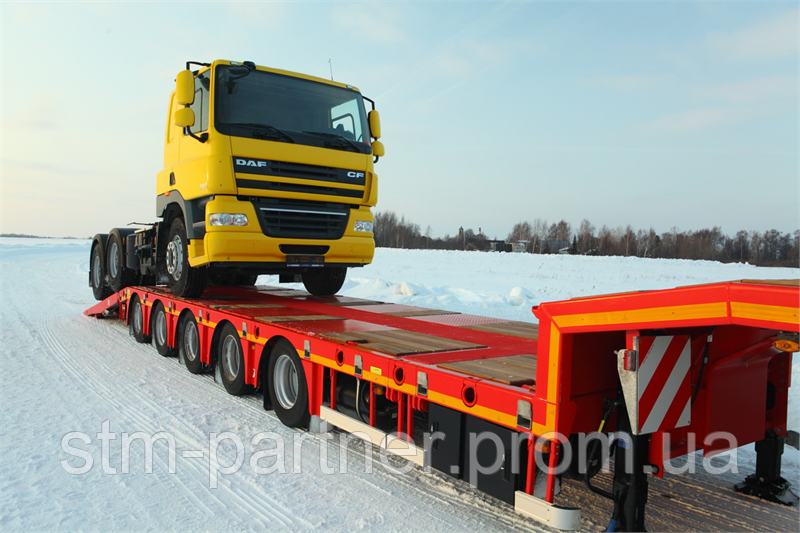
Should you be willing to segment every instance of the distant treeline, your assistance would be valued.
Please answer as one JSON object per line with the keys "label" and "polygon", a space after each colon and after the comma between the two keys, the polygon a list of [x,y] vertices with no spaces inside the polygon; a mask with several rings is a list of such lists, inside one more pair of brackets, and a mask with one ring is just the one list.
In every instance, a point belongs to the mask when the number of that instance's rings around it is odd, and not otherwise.
{"label": "distant treeline", "polygon": [[480,231],[460,228],[455,236],[432,237],[430,225],[422,234],[420,226],[391,211],[375,213],[374,233],[376,245],[380,247],[398,248],[489,251],[507,249],[509,245],[516,243],[516,250],[531,253],[564,253],[590,255],[709,260],[724,262],[746,262],[754,265],[800,267],[800,229],[790,233],[782,233],[774,229],[763,232],[741,230],[732,236],[724,235],[720,228],[682,231],[675,227],[659,235],[654,229],[635,229],[630,226],[613,228],[604,225],[599,229],[585,218],[576,230],[565,220],[550,224],[545,220],[522,221],[514,225],[510,233],[502,241],[489,239]]}
{"label": "distant treeline", "polygon": [[54,237],[34,235],[25,234],[9,233],[1,233],[0,237],[25,238],[48,239],[80,239],[75,237]]}

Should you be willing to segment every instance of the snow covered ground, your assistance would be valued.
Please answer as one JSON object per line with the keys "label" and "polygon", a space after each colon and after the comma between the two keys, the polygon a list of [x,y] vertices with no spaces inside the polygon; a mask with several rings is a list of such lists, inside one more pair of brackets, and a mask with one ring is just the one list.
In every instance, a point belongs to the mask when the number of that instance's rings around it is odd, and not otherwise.
{"label": "snow covered ground", "polygon": [[[0,341],[2,348],[0,443],[0,527],[4,531],[229,531],[275,529],[466,531],[547,531],[475,490],[417,470],[402,475],[389,472],[375,451],[373,473],[366,472],[363,449],[353,443],[342,455],[338,443],[283,427],[273,414],[262,411],[260,396],[233,398],[209,376],[192,376],[172,358],[162,358],[150,347],[136,343],[119,322],[89,319],[81,313],[94,303],[87,281],[89,241],[0,238]],[[770,269],[694,261],[395,250],[379,249],[373,266],[351,272],[342,293],[351,296],[533,322],[531,306],[546,301],[594,294],[653,289],[747,278],[800,278],[800,269]],[[166,438],[155,443],[150,474],[141,438],[129,446],[122,444],[127,437],[155,437],[160,431],[172,438],[177,457],[170,465]],[[783,474],[800,487],[800,459],[796,450],[786,449]],[[740,478],[751,471],[755,457],[749,448],[739,450]],[[603,529],[607,516],[584,511],[584,529]],[[790,426],[797,428],[800,386],[792,388]],[[244,446],[244,463],[236,468],[236,438]],[[268,448],[285,442],[282,466],[274,462],[278,452]],[[800,384],[800,364],[793,364],[793,383]],[[83,475],[67,472],[91,465]],[[299,452],[291,444],[306,437]],[[263,275],[260,284],[278,281]],[[266,439],[259,443],[252,440],[260,434]]]}

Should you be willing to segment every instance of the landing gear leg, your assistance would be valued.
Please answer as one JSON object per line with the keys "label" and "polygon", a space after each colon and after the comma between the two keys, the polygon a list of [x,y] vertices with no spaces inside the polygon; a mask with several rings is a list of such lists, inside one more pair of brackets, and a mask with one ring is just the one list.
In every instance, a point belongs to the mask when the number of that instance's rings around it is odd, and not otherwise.
{"label": "landing gear leg", "polygon": [[619,416],[619,425],[622,432],[626,434],[626,439],[618,441],[616,448],[613,492],[615,501],[614,514],[608,531],[645,531],[645,508],[648,498],[648,483],[647,474],[651,471],[652,467],[648,462],[650,435],[634,435],[630,434],[627,411],[623,405],[620,409]]}
{"label": "landing gear leg", "polygon": [[782,461],[782,457],[785,441],[784,437],[776,435],[771,429],[761,441],[755,443],[757,456],[755,473],[749,476],[741,483],[734,486],[735,491],[765,499],[773,502],[791,506],[798,506],[798,497],[792,493],[790,489],[791,483],[780,475]]}

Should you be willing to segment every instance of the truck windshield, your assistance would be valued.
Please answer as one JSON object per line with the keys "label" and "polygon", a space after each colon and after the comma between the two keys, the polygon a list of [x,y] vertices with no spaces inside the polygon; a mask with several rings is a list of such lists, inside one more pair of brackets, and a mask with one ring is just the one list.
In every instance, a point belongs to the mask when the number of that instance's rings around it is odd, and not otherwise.
{"label": "truck windshield", "polygon": [[371,154],[369,132],[362,98],[359,92],[314,81],[257,70],[246,71],[244,67],[222,65],[217,68],[215,107],[215,127],[221,134],[308,145]]}

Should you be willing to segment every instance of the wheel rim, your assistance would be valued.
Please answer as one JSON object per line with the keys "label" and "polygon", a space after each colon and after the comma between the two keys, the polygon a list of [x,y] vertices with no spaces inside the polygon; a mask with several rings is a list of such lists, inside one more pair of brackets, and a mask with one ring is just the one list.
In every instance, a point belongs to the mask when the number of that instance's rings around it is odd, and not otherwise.
{"label": "wheel rim", "polygon": [[291,409],[295,404],[297,400],[299,387],[299,379],[296,367],[290,356],[285,353],[279,356],[274,369],[274,388],[277,400],[284,409]]}
{"label": "wheel rim", "polygon": [[175,235],[171,241],[167,244],[166,259],[166,263],[167,271],[174,280],[180,280],[183,266],[183,260],[182,241],[179,235]]}
{"label": "wheel rim", "polygon": [[118,270],[119,252],[117,241],[113,241],[111,245],[109,252],[109,264],[108,266],[109,274],[112,279],[116,279],[118,274]]}
{"label": "wheel rim", "polygon": [[156,340],[158,345],[162,346],[166,345],[167,339],[167,324],[166,317],[165,313],[163,309],[159,309],[156,315],[155,326],[155,332]]}
{"label": "wheel rim", "polygon": [[94,287],[99,288],[101,284],[101,275],[100,271],[101,267],[101,262],[99,254],[95,253],[92,260],[92,281]]}
{"label": "wheel rim", "polygon": [[238,348],[239,340],[232,335],[228,335],[223,341],[222,352],[223,371],[228,381],[233,381],[238,377],[239,371],[239,352]]}
{"label": "wheel rim", "polygon": [[193,321],[189,321],[186,325],[184,335],[185,358],[189,361],[196,361],[198,354],[199,339],[196,325]]}
{"label": "wheel rim", "polygon": [[143,319],[141,305],[138,298],[134,301],[133,308],[133,324],[134,332],[138,334],[142,331]]}

